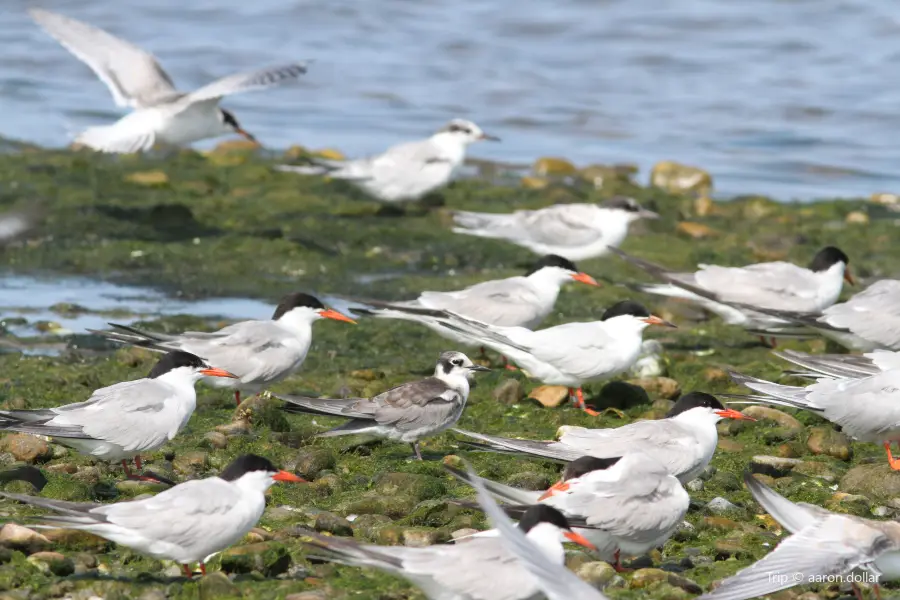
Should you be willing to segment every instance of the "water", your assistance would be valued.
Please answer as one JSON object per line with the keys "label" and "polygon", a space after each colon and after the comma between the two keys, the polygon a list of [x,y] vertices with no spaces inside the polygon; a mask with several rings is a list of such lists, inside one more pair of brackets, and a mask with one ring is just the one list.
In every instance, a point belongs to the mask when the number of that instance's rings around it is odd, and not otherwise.
{"label": "water", "polygon": [[[155,53],[178,84],[188,89],[237,70],[296,59],[316,60],[298,87],[231,97],[225,103],[265,144],[277,148],[299,143],[314,148],[332,146],[354,155],[373,152],[400,140],[425,135],[453,116],[469,117],[505,141],[472,149],[477,157],[525,163],[539,156],[561,155],[579,162],[635,162],[646,172],[656,160],[673,159],[710,168],[720,195],[759,192],[786,199],[869,194],[875,191],[900,191],[900,150],[895,133],[900,127],[900,85],[895,84],[900,47],[900,4],[892,0],[757,0],[751,3],[716,0],[523,0],[514,4],[485,0],[253,0],[122,0],[116,3],[51,0],[39,4],[100,25]],[[52,146],[64,145],[74,131],[118,116],[105,87],[80,63],[34,26],[24,13],[27,0],[8,0],[0,17],[0,134]]]}

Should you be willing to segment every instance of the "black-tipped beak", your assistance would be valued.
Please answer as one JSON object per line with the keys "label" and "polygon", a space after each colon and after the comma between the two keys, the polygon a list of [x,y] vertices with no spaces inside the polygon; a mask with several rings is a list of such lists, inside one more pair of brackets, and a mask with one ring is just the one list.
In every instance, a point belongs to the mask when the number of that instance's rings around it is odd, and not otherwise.
{"label": "black-tipped beak", "polygon": [[472,371],[489,372],[491,371],[491,369],[487,367],[485,367],[481,365],[474,364],[468,367],[468,369]]}
{"label": "black-tipped beak", "polygon": [[483,133],[482,133],[479,139],[487,141],[493,141],[497,142],[501,141],[501,138],[491,135]]}
{"label": "black-tipped beak", "polygon": [[661,216],[657,213],[646,209],[642,209],[637,213],[640,218],[649,219],[657,219]]}

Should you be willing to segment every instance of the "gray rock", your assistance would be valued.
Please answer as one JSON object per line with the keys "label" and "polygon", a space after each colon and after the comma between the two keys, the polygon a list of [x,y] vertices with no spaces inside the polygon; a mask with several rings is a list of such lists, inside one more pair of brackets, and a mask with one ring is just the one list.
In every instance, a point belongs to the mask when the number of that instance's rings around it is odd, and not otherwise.
{"label": "gray rock", "polygon": [[368,539],[373,539],[376,531],[381,527],[388,525],[392,523],[392,519],[384,515],[378,514],[365,514],[357,517],[352,523],[353,530]]}
{"label": "gray rock", "polygon": [[313,447],[304,449],[297,453],[294,459],[288,466],[299,475],[308,479],[314,479],[321,471],[333,469],[336,463],[336,458],[333,452],[325,448]]}
{"label": "gray rock", "polygon": [[688,482],[685,486],[688,491],[694,492],[698,492],[702,491],[705,483],[701,479],[697,478]]}
{"label": "gray rock", "polygon": [[608,563],[601,561],[593,561],[584,563],[577,568],[576,575],[597,589],[603,589],[616,575],[615,569]]}
{"label": "gray rock", "polygon": [[218,600],[224,598],[241,598],[242,594],[239,588],[228,577],[224,572],[213,572],[200,579],[199,584],[199,600]]}
{"label": "gray rock", "polygon": [[319,532],[327,532],[339,536],[353,536],[353,529],[351,523],[346,519],[332,513],[323,511],[316,516],[314,525],[314,529]]}
{"label": "gray rock", "polygon": [[885,518],[890,517],[894,515],[896,511],[890,507],[884,506],[877,506],[873,508],[871,512],[873,516],[881,518]]}
{"label": "gray rock", "polygon": [[752,458],[749,465],[752,473],[759,473],[776,477],[781,477],[789,474],[792,470],[803,462],[798,459],[786,458],[774,456],[762,455],[757,455]]}
{"label": "gray rock", "polygon": [[213,449],[225,449],[228,444],[228,438],[223,433],[215,431],[209,431],[204,436],[204,445]]}
{"label": "gray rock", "polygon": [[209,469],[209,454],[204,451],[194,451],[179,455],[172,461],[174,470],[181,475],[194,475],[205,471]]}
{"label": "gray rock", "polygon": [[864,495],[878,500],[887,501],[900,495],[900,472],[892,470],[886,462],[878,462],[880,463],[859,465],[849,470],[840,480],[839,489],[847,493]]}
{"label": "gray rock", "polygon": [[711,512],[715,514],[722,514],[727,512],[740,510],[737,506],[724,498],[720,497],[715,497],[706,504],[706,508]]}
{"label": "gray rock", "polygon": [[519,403],[525,396],[525,391],[520,381],[512,378],[503,378],[495,388],[492,393],[492,397],[498,402],[509,405]]}

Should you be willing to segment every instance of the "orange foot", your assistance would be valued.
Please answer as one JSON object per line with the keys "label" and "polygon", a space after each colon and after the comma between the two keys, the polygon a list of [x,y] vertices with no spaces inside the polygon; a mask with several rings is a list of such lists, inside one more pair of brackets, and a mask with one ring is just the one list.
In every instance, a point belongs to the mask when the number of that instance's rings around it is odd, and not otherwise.
{"label": "orange foot", "polygon": [[888,462],[890,466],[893,470],[900,470],[900,459],[895,459],[892,455],[890,442],[884,442],[884,447],[887,453]]}
{"label": "orange foot", "polygon": [[574,395],[575,397],[575,406],[582,409],[586,413],[591,416],[598,416],[602,414],[588,407],[584,401],[583,392],[581,388],[574,389],[569,387],[569,393],[570,397]]}
{"label": "orange foot", "polygon": [[621,565],[620,556],[620,551],[617,549],[614,555],[615,559],[615,563],[613,565],[614,570],[619,573],[624,573],[633,571],[635,569],[626,568]]}

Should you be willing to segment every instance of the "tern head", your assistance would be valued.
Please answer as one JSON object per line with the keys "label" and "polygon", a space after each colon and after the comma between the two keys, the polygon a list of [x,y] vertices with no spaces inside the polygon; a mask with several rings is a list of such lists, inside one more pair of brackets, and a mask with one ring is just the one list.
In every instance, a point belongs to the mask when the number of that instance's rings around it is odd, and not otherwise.
{"label": "tern head", "polygon": [[615,196],[599,204],[601,208],[607,209],[618,213],[624,215],[629,222],[642,218],[655,219],[659,218],[659,213],[642,208],[640,204],[632,198],[624,196]]}
{"label": "tern head", "polygon": [[219,118],[222,126],[223,134],[237,133],[239,135],[252,142],[257,142],[256,138],[240,126],[234,115],[230,111],[220,108],[219,109]]}
{"label": "tern head", "polygon": [[584,456],[568,463],[562,473],[560,481],[549,488],[539,499],[539,502],[558,493],[566,491],[570,488],[570,481],[592,472],[597,471],[604,471],[608,469],[619,462],[622,457],[618,457],[600,458],[592,456]]}
{"label": "tern head", "polygon": [[687,418],[709,418],[715,422],[727,418],[739,420],[756,420],[734,409],[727,408],[713,395],[701,392],[690,392],[679,399],[666,415],[666,419],[681,416]]}
{"label": "tern head", "polygon": [[480,127],[473,122],[463,119],[454,119],[437,131],[435,135],[445,139],[455,140],[462,145],[467,145],[477,141],[486,140],[499,142],[500,138],[484,133]]}
{"label": "tern head", "polygon": [[538,277],[548,276],[562,283],[572,280],[590,285],[597,286],[601,285],[594,278],[584,272],[580,272],[574,263],[563,257],[553,254],[542,256],[526,274],[529,277],[534,275]]}
{"label": "tern head", "polygon": [[305,480],[287,471],[281,470],[276,467],[266,458],[252,454],[247,454],[237,457],[220,473],[219,478],[234,484],[263,492],[276,482],[305,482]]}
{"label": "tern head", "polygon": [[518,526],[524,534],[545,551],[550,544],[562,542],[572,542],[589,549],[596,550],[595,546],[581,535],[573,531],[566,517],[558,510],[545,504],[537,504],[528,508],[519,521]]}
{"label": "tern head", "polygon": [[812,260],[809,266],[810,270],[817,273],[825,273],[833,270],[842,272],[843,279],[851,285],[856,284],[849,268],[849,258],[843,251],[836,247],[832,246],[827,246],[819,251]]}
{"label": "tern head", "polygon": [[193,354],[179,350],[166,353],[154,366],[147,377],[153,379],[164,377],[169,378],[182,376],[194,382],[203,377],[218,377],[237,378],[237,376],[223,369],[211,367],[205,360]]}
{"label": "tern head", "polygon": [[459,380],[460,378],[468,380],[476,371],[490,371],[489,368],[476,364],[463,353],[455,351],[446,351],[441,354],[436,364],[434,377],[447,381]]}
{"label": "tern head", "polygon": [[283,322],[299,321],[307,324],[320,319],[329,319],[356,324],[354,320],[335,310],[327,308],[314,296],[304,293],[292,293],[283,297],[273,313],[272,320]]}
{"label": "tern head", "polygon": [[651,314],[644,306],[637,302],[629,300],[625,300],[617,303],[608,308],[602,315],[601,320],[606,322],[626,325],[632,323],[640,330],[642,330],[649,325],[657,325],[666,327],[675,328],[675,325],[657,316]]}

